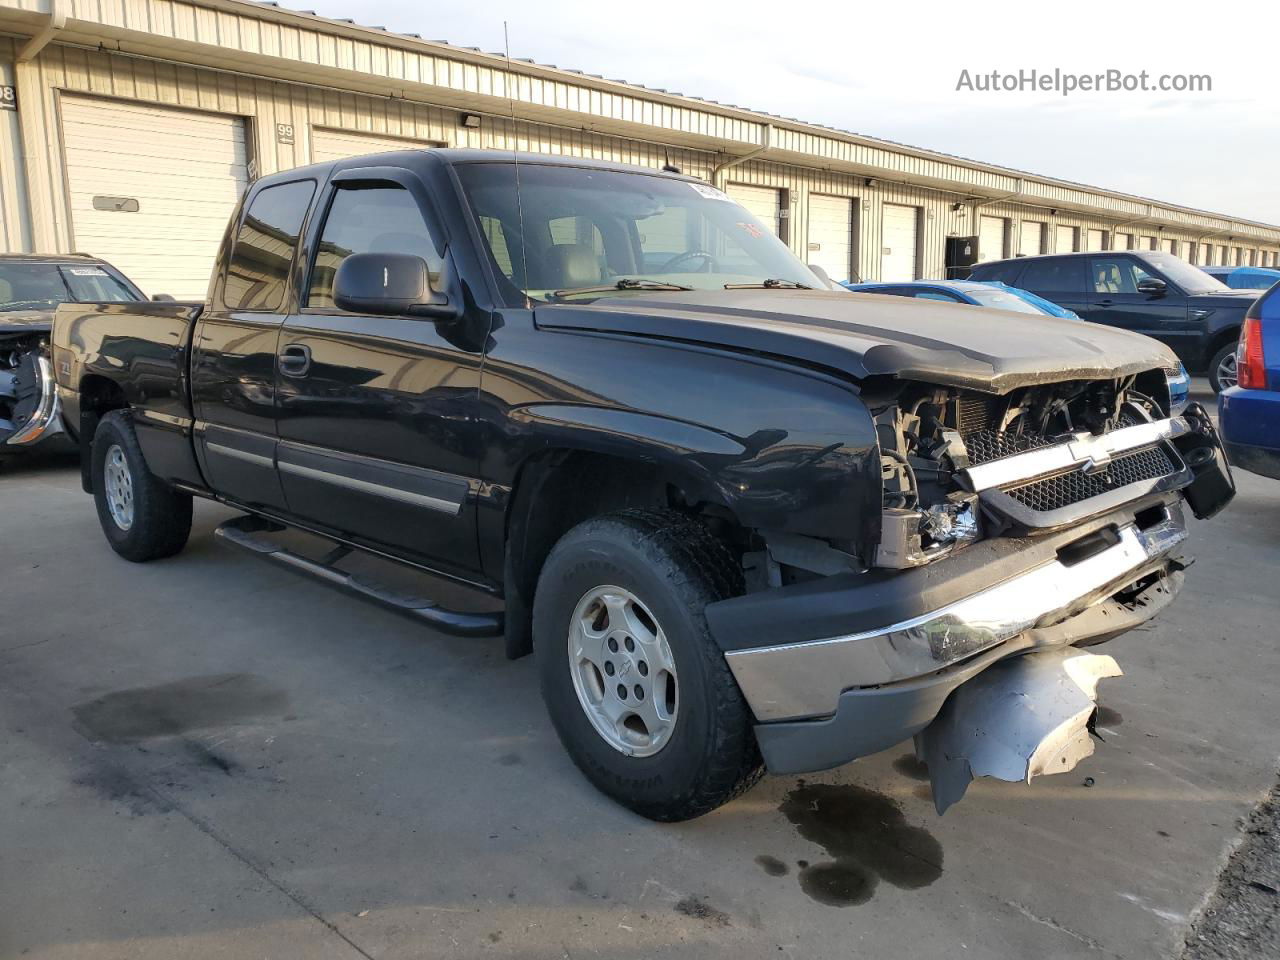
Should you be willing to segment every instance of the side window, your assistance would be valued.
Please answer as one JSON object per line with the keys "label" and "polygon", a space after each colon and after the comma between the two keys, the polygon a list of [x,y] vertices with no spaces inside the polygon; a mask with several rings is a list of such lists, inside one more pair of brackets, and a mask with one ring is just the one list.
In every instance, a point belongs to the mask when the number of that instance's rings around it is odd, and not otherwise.
{"label": "side window", "polygon": [[1136,294],[1138,282],[1150,275],[1129,258],[1093,258],[1090,262],[1090,269],[1093,293],[1114,293]]}
{"label": "side window", "polygon": [[959,298],[950,294],[941,291],[927,290],[921,290],[910,295],[917,299],[934,300],[953,303],[963,302]]}
{"label": "side window", "polygon": [[359,253],[401,253],[418,255],[426,261],[433,285],[438,282],[442,261],[415,200],[408,190],[396,184],[381,183],[374,185],[341,186],[333,195],[317,248],[308,287],[307,308],[334,309],[333,284],[338,267],[347,256]]}
{"label": "side window", "polygon": [[1034,292],[1044,291],[1051,292],[1083,293],[1088,290],[1087,280],[1083,258],[1071,257],[1032,261],[1027,264],[1020,280],[1019,287]]}
{"label": "side window", "polygon": [[305,180],[265,187],[252,199],[235,240],[224,286],[224,301],[229,309],[273,312],[281,308],[302,222],[314,194],[315,181]]}

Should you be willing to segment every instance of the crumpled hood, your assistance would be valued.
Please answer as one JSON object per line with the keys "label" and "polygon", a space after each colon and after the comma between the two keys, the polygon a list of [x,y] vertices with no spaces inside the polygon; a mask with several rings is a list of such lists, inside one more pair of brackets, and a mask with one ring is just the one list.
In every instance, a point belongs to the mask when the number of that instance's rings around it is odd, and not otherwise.
{"label": "crumpled hood", "polygon": [[0,312],[0,334],[27,333],[46,333],[51,331],[54,314],[54,310],[24,310]]}
{"label": "crumpled hood", "polygon": [[1106,379],[1177,364],[1169,348],[1143,335],[1082,321],[874,294],[774,289],[699,291],[613,296],[582,304],[564,303],[537,307],[534,318],[541,329],[596,330],[617,334],[691,342],[786,358],[860,379],[882,375],[997,393],[1028,385],[1078,379]]}

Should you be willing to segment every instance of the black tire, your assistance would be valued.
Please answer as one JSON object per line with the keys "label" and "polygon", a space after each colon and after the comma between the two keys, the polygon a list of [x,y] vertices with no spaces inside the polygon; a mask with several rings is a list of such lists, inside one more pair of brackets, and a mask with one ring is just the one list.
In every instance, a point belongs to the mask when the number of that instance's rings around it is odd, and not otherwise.
{"label": "black tire", "polygon": [[[575,764],[598,789],[632,811],[652,820],[670,822],[699,817],[739,795],[760,779],[764,769],[752,728],[753,717],[707,625],[703,610],[707,604],[742,592],[742,573],[725,547],[700,523],[675,512],[663,510],[627,510],[582,522],[556,544],[541,571],[534,600],[534,646],[544,699],[560,739]],[[567,643],[574,610],[590,590],[603,585],[619,586],[638,597],[664,630],[677,671],[679,704],[668,740],[651,756],[627,756],[597,733],[575,690]]]}
{"label": "black tire", "polygon": [[1219,369],[1226,357],[1236,354],[1237,346],[1236,341],[1231,341],[1218,349],[1211,358],[1207,373],[1211,387],[1215,394],[1219,393],[1228,386],[1234,385],[1233,383],[1221,384],[1219,377]]}
{"label": "black tire", "polygon": [[[99,422],[92,445],[92,476],[95,502],[101,527],[112,549],[121,556],[133,562],[142,562],[172,556],[181,551],[188,540],[192,519],[192,499],[190,495],[179,492],[153,475],[148,469],[136,436],[129,411],[118,410],[106,414]],[[106,470],[107,457],[115,448],[120,450],[129,475],[132,497],[132,519],[126,528],[114,517],[108,501]]]}

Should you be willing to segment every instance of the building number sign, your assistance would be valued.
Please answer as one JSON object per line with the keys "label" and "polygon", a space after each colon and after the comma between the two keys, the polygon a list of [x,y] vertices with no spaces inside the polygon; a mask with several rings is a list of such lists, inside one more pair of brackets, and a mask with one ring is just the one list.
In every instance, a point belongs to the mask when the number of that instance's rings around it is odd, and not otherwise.
{"label": "building number sign", "polygon": [[10,85],[0,85],[0,109],[17,110],[17,96],[15,88]]}
{"label": "building number sign", "polygon": [[277,123],[276,128],[277,140],[279,144],[291,145],[295,143],[295,138],[294,125],[291,123]]}

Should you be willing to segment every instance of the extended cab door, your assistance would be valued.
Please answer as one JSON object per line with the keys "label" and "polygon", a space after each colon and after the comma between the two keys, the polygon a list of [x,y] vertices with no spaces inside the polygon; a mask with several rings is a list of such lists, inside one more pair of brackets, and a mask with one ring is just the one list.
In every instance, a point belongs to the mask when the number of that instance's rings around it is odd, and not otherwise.
{"label": "extended cab door", "polygon": [[315,180],[305,179],[262,187],[248,196],[218,264],[221,274],[211,286],[210,304],[201,317],[193,341],[192,380],[196,449],[213,490],[246,505],[280,513],[286,506],[274,463],[276,444],[276,380],[277,348],[280,329],[294,302],[288,281],[302,225],[316,188]]}
{"label": "extended cab door", "polygon": [[308,230],[309,271],[300,279],[300,309],[285,321],[280,342],[278,463],[291,514],[357,541],[465,577],[479,570],[474,491],[478,484],[477,411],[482,341],[471,347],[455,345],[431,319],[346,313],[333,303],[333,284],[337,268],[349,254],[390,252],[423,256],[438,289],[445,256],[443,236],[425,188],[416,175],[396,167],[351,168],[334,176]]}
{"label": "extended cab door", "polygon": [[[1198,335],[1189,317],[1187,297],[1182,291],[1134,257],[1126,254],[1097,255],[1089,259],[1089,274],[1092,286],[1087,310],[1081,315],[1088,320],[1145,334],[1170,346],[1181,356],[1192,355],[1198,343]],[[1166,281],[1166,291],[1163,295],[1139,292],[1138,285],[1141,281],[1153,277]]]}

